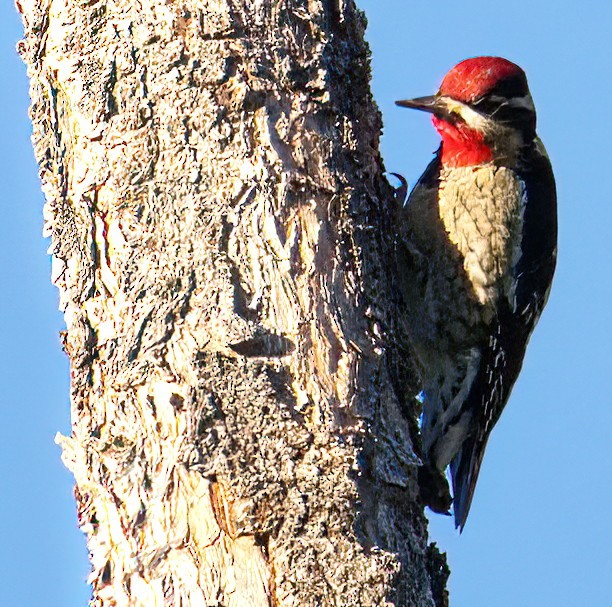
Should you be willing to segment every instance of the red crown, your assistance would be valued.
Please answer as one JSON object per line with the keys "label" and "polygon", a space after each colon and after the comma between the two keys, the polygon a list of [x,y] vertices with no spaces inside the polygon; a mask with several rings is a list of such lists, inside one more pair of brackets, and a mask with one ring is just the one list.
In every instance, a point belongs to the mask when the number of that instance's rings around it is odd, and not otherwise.
{"label": "red crown", "polygon": [[507,77],[523,74],[523,70],[515,64],[503,58],[484,56],[464,60],[451,69],[444,78],[440,87],[440,94],[448,96],[463,102],[470,102],[482,96],[494,88],[499,81]]}

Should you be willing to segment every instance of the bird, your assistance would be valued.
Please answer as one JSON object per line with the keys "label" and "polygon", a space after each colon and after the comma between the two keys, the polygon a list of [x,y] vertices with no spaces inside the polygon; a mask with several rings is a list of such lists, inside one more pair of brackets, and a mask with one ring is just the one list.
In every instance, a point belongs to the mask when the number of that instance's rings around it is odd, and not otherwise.
{"label": "bird", "polygon": [[429,112],[442,141],[433,158],[399,210],[396,247],[398,285],[405,311],[407,339],[415,356],[423,387],[421,434],[425,463],[443,477],[450,465],[454,524],[462,533],[470,509],[487,441],[509,398],[520,371],[530,336],[548,299],[556,264],[557,246],[557,206],[555,180],[547,153],[536,132],[536,112],[524,70],[502,57],[484,56],[462,60],[446,74],[436,95],[397,101],[398,106]]}

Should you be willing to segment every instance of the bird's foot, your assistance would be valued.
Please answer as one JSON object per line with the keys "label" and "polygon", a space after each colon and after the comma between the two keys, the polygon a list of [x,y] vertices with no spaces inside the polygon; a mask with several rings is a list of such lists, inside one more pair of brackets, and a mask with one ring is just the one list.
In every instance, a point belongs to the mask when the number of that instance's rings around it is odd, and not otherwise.
{"label": "bird's foot", "polygon": [[421,501],[435,512],[447,515],[450,515],[450,509],[452,502],[450,491],[445,475],[440,471],[426,464],[419,468],[418,477]]}

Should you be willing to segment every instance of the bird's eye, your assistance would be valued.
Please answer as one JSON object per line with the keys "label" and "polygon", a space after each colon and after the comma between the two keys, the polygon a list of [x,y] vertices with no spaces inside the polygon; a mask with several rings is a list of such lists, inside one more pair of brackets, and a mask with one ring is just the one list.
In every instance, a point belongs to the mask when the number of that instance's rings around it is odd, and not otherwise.
{"label": "bird's eye", "polygon": [[472,102],[473,107],[482,108],[492,109],[501,105],[506,101],[504,98],[494,97],[490,95],[485,95]]}
{"label": "bird's eye", "polygon": [[473,109],[488,119],[492,120],[499,124],[511,127],[531,134],[535,128],[535,113],[532,105],[527,97],[507,97],[496,94],[489,93],[472,102],[471,105]]}

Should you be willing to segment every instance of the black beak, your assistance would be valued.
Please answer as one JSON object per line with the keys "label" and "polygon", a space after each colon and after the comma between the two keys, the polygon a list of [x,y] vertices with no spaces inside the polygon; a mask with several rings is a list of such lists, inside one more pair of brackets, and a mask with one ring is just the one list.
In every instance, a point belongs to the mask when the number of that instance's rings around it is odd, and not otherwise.
{"label": "black beak", "polygon": [[428,112],[431,113],[436,113],[440,108],[437,96],[426,96],[413,99],[395,101],[396,105]]}

